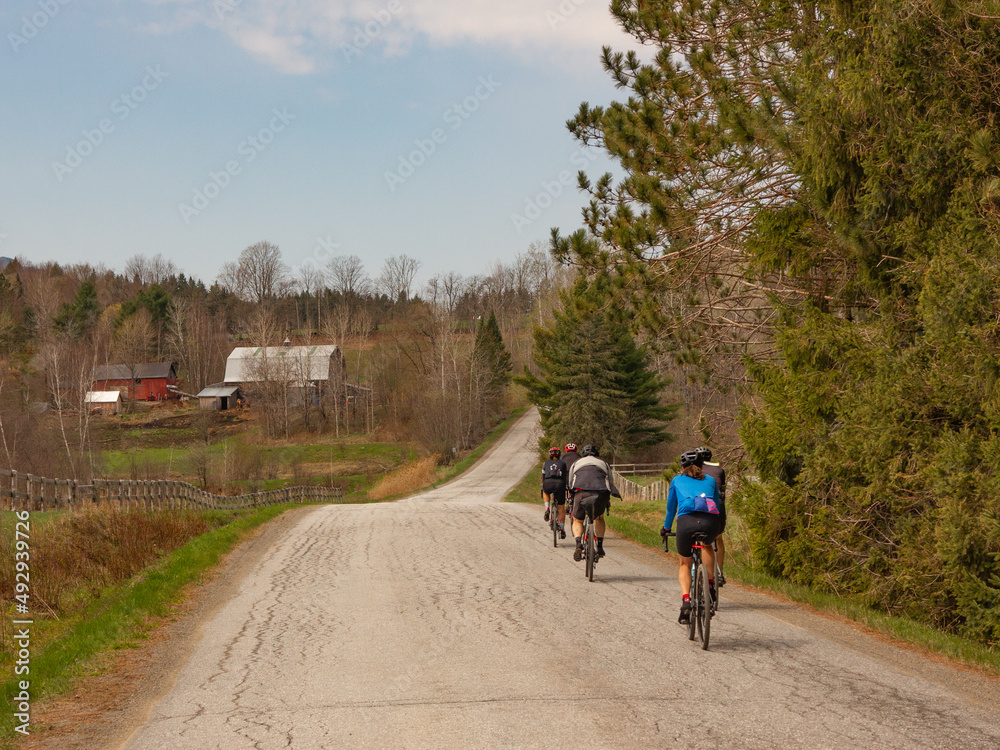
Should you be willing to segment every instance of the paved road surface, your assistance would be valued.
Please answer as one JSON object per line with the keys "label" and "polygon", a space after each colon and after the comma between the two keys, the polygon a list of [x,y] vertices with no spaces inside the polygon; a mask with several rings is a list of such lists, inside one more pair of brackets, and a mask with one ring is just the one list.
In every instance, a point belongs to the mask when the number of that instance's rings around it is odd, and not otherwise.
{"label": "paved road surface", "polygon": [[153,706],[147,721],[124,746],[130,750],[178,749],[325,748],[696,748],[1000,748],[1000,692],[997,682],[947,668],[771,598],[727,587],[708,653],[695,647],[676,623],[677,573],[664,556],[612,539],[593,584],[586,581],[568,546],[554,549],[538,508],[494,503],[534,461],[536,419],[529,415],[474,470],[452,484],[394,505],[324,506],[307,515],[244,582],[238,594],[205,627],[203,637],[168,695]]}

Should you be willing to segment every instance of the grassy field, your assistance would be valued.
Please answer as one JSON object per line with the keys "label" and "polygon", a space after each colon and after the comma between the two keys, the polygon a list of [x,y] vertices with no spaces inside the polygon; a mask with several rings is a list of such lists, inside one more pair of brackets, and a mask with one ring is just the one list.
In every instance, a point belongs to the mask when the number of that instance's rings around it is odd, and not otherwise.
{"label": "grassy field", "polygon": [[264,437],[252,416],[244,412],[202,413],[191,407],[174,407],[151,412],[123,415],[105,420],[97,430],[99,444],[102,449],[95,458],[98,475],[114,479],[150,479],[169,478],[207,487],[212,491],[229,494],[278,488],[294,484],[334,486],[343,488],[346,493],[363,493],[379,477],[415,460],[421,453],[415,444],[380,441],[372,436],[359,434],[342,436],[302,434],[289,439],[269,439]]}

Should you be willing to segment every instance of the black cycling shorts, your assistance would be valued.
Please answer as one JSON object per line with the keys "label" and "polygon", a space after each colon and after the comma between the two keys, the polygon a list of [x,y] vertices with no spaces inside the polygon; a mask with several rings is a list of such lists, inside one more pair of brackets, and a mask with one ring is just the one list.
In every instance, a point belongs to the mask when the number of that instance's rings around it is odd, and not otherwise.
{"label": "black cycling shorts", "polygon": [[699,531],[707,536],[706,543],[711,543],[721,533],[722,521],[720,515],[703,512],[692,512],[678,517],[676,524],[676,540],[678,554],[684,557],[692,557],[693,535]]}
{"label": "black cycling shorts", "polygon": [[565,485],[561,480],[545,479],[542,484],[542,491],[547,494],[552,496],[551,501],[559,505],[565,504]]}
{"label": "black cycling shorts", "polygon": [[610,509],[610,500],[611,494],[607,491],[598,491],[576,490],[574,496],[574,501],[573,518],[582,522],[588,513],[594,519],[600,517]]}

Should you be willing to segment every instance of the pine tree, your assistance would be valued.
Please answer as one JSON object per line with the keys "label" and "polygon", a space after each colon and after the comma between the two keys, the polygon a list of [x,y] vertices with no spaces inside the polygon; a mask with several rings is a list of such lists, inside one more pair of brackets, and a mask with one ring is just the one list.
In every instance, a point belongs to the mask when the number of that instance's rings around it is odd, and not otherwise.
{"label": "pine tree", "polygon": [[512,367],[511,357],[504,343],[494,311],[491,310],[487,320],[481,320],[477,328],[471,364],[475,395],[480,405],[483,416],[486,421],[492,421],[502,413],[508,384]]}
{"label": "pine tree", "polygon": [[547,445],[571,442],[597,444],[608,457],[620,457],[640,448],[658,444],[670,438],[664,426],[676,413],[676,405],[661,406],[659,394],[665,384],[651,366],[648,351],[636,344],[626,326],[609,315],[606,307],[610,300],[607,289],[581,279],[571,291],[562,295],[562,308],[555,311],[553,323],[548,327],[537,327],[534,332],[534,359],[539,371],[537,377],[527,370],[515,380],[528,390],[529,400],[539,407]]}

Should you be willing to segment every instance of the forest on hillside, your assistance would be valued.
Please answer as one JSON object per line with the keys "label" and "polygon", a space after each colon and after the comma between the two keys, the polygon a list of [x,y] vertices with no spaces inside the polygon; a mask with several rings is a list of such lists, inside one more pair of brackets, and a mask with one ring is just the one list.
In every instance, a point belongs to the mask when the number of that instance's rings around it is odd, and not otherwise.
{"label": "forest on hillside", "polygon": [[[382,439],[417,443],[445,459],[474,445],[509,412],[508,375],[530,361],[530,327],[551,311],[553,290],[564,284],[566,273],[543,251],[533,246],[509,264],[496,262],[482,275],[464,277],[454,272],[436,276],[417,288],[418,260],[403,255],[388,257],[378,275],[372,278],[358,256],[340,256],[290,269],[278,245],[262,241],[247,248],[210,285],[187,276],[165,257],[133,256],[122,271],[86,265],[68,266],[14,259],[0,275],[0,462],[23,472],[86,479],[101,474],[100,420],[83,403],[97,367],[108,364],[175,361],[183,392],[192,394],[223,379],[227,357],[236,345],[336,344],[345,355],[343,380],[374,393],[371,415],[344,409],[345,393],[333,388],[330,401],[288,400],[288,388],[260,389],[247,407],[271,439],[304,433],[343,435],[359,431],[377,431]],[[125,404],[135,412],[144,404]]]}

